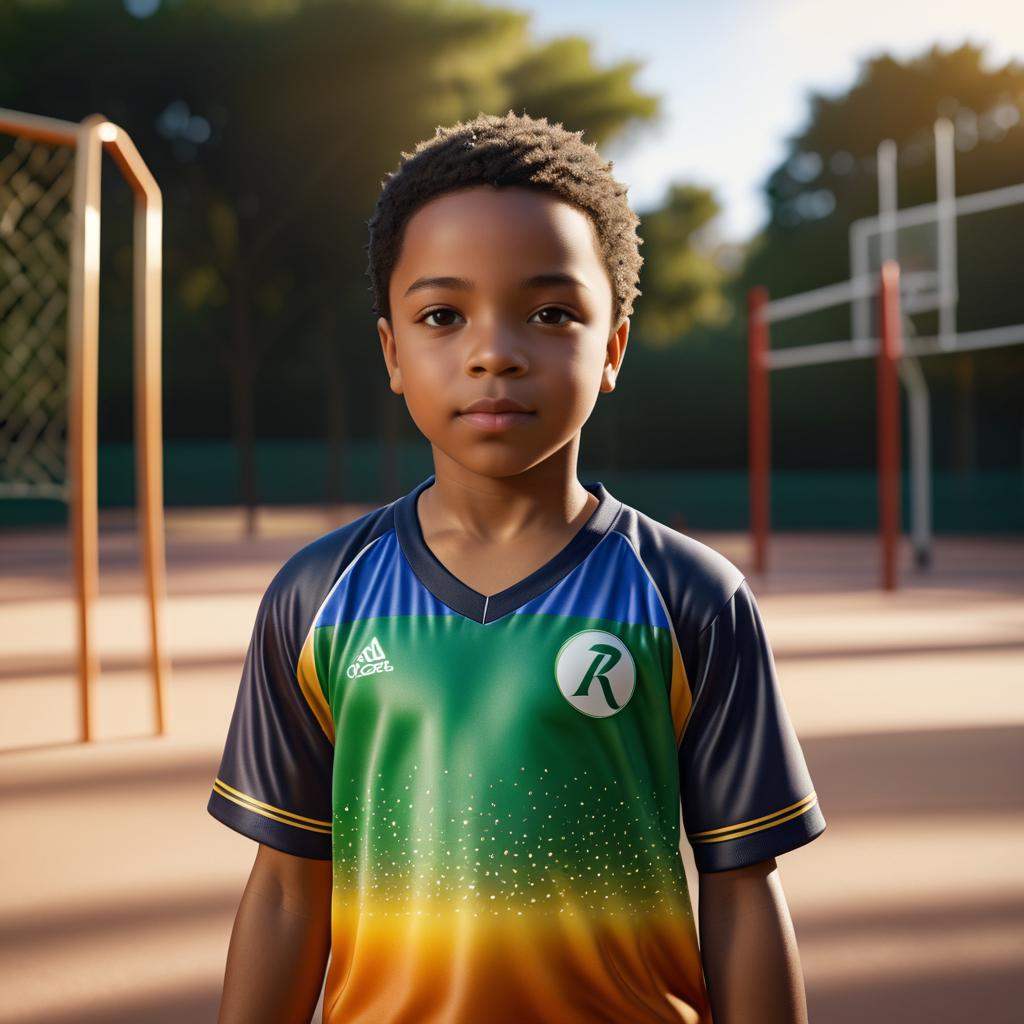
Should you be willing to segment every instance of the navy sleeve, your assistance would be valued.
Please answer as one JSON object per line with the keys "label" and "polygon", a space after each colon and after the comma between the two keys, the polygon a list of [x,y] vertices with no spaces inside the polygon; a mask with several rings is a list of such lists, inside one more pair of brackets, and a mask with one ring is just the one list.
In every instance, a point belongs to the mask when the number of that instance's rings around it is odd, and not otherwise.
{"label": "navy sleeve", "polygon": [[207,808],[214,817],[235,830],[259,842],[294,855],[320,859],[331,858],[331,795],[333,743],[321,724],[298,680],[298,658],[311,620],[293,571],[287,565],[275,578],[262,599],[250,641],[221,762]]}
{"label": "navy sleeve", "polygon": [[724,606],[696,637],[687,668],[694,700],[679,747],[680,783],[686,832],[699,872],[731,870],[773,857],[808,843],[827,827],[799,743],[785,707],[764,625],[750,587],[744,579]]}
{"label": "navy sleeve", "polygon": [[311,662],[311,649],[303,647],[320,606],[345,569],[369,543],[393,527],[392,504],[366,514],[311,543],[292,556],[274,578],[261,601],[249,645],[220,766],[207,807],[210,814],[233,829],[261,843],[294,855],[326,860],[332,857],[332,806],[334,723],[326,693]]}

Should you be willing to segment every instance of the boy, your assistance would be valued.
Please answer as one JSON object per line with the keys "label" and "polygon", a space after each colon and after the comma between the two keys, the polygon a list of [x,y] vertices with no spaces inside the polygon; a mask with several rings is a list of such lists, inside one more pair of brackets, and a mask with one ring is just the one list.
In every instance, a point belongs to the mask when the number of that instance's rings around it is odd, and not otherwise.
{"label": "boy", "polygon": [[[324,1005],[327,1024],[663,1022],[789,1024],[807,1019],[798,953],[773,858],[815,838],[826,826],[780,693],[759,611],[742,574],[719,553],[649,518],[576,474],[580,432],[600,393],[613,391],[624,354],[641,259],[627,192],[580,133],[511,112],[437,130],[386,181],[370,225],[369,268],[387,377],[432,447],[435,472],[404,496],[325,536],[294,555],[271,583],[259,612],[209,812],[262,844],[231,937],[220,1022],[308,1022],[330,950]],[[680,854],[680,804],[700,877],[700,951]]]}

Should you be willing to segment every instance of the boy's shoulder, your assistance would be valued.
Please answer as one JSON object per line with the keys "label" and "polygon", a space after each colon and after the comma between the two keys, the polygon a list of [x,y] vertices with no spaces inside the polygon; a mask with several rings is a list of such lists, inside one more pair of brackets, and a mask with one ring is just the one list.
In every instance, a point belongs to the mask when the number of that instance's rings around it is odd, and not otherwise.
{"label": "boy's shoulder", "polygon": [[693,641],[723,610],[745,582],[745,575],[729,558],[714,548],[657,520],[632,506],[624,504],[614,529],[628,540],[661,595],[681,641]]}
{"label": "boy's shoulder", "polygon": [[304,636],[313,618],[335,584],[357,557],[374,542],[394,528],[393,502],[373,509],[309,542],[292,554],[277,571],[266,589],[262,604],[265,611],[275,609],[294,627],[296,636]]}

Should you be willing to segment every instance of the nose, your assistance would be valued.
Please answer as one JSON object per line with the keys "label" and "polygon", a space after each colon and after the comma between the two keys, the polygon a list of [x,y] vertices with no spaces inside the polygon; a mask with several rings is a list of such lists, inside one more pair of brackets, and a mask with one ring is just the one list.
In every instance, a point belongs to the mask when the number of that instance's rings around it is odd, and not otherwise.
{"label": "nose", "polygon": [[483,374],[518,376],[526,372],[529,364],[524,346],[514,330],[497,319],[489,323],[477,323],[471,337],[465,361],[465,372],[474,378]]}

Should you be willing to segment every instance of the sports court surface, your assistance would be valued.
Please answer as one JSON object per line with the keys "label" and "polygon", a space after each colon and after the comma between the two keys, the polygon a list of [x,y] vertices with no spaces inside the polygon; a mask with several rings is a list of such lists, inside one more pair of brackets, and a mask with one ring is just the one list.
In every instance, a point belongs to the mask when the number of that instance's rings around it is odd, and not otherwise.
{"label": "sports court surface", "polygon": [[[1024,539],[938,538],[932,572],[915,573],[904,551],[901,591],[880,592],[876,538],[828,534],[774,539],[770,574],[750,579],[766,619],[789,711],[796,725],[829,829],[813,843],[779,858],[780,870],[800,944],[812,1023],[1019,1022],[1024,995]],[[230,513],[171,512],[168,517],[168,633],[174,668],[168,695],[169,736],[153,740],[142,590],[130,520],[107,514],[102,520],[99,635],[103,672],[94,698],[96,743],[77,744],[74,619],[66,532],[0,532],[0,811],[5,825],[0,857],[0,1021],[21,1024],[214,1024],[232,919],[257,846],[211,818],[205,808],[219,759],[256,605],[274,570],[302,543],[365,510],[341,508],[332,521],[315,511],[267,512],[253,541],[242,538],[239,518]],[[745,536],[696,533],[743,568],[749,564]]]}

